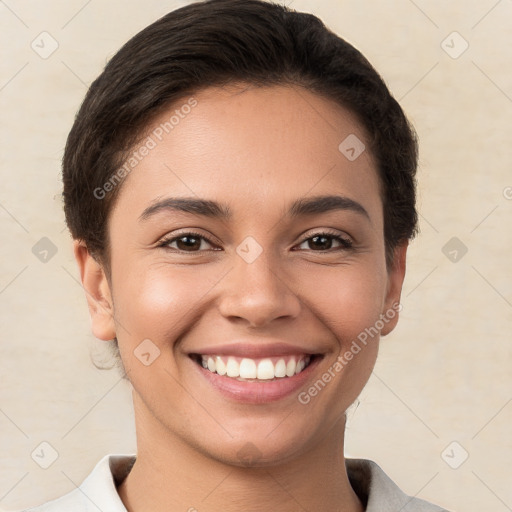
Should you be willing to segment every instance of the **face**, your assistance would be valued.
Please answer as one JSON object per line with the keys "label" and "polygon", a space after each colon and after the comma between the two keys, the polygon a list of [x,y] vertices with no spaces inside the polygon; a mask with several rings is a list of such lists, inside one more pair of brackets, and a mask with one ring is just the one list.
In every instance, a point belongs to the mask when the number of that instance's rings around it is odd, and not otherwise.
{"label": "face", "polygon": [[[377,356],[379,337],[394,328],[404,271],[405,246],[397,249],[394,267],[386,268],[382,203],[377,172],[369,151],[339,151],[340,144],[349,136],[365,141],[364,129],[347,110],[306,90],[283,86],[207,89],[195,95],[190,109],[176,105],[153,123],[145,140],[150,149],[127,176],[109,219],[111,272],[110,281],[78,242],[75,249],[89,298],[94,334],[105,341],[117,336],[123,363],[133,386],[138,427],[158,438],[160,445],[179,441],[208,457],[237,465],[251,458],[260,465],[292,459],[318,447],[337,424],[342,425],[346,408],[355,400],[369,378]],[[178,109],[181,114],[168,134],[161,127]]]}

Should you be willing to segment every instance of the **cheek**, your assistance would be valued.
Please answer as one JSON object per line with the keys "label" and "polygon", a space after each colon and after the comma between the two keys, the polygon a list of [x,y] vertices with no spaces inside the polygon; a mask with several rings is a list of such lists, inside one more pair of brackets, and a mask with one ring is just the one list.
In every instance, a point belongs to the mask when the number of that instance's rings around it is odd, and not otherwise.
{"label": "cheek", "polygon": [[378,266],[366,266],[358,268],[354,267],[339,269],[328,275],[317,275],[306,282],[310,292],[308,305],[313,311],[315,315],[331,332],[337,340],[329,375],[324,376],[328,380],[338,383],[343,389],[343,394],[348,400],[346,407],[355,399],[371,374],[377,357],[380,329],[378,329],[383,306],[387,283],[385,271],[375,271]]}
{"label": "cheek", "polygon": [[124,273],[119,272],[119,281],[113,283],[113,297],[116,319],[122,326],[125,340],[130,344],[138,344],[141,340],[149,338],[159,346],[166,340],[170,341],[186,328],[187,322],[197,314],[204,299],[223,274],[219,271],[208,271],[195,267],[171,267],[167,264],[151,264],[146,267],[136,266]]}
{"label": "cheek", "polygon": [[382,312],[387,282],[385,278],[385,272],[380,272],[370,265],[355,265],[339,268],[331,268],[328,273],[324,270],[317,270],[301,278],[303,295],[307,300],[307,305],[322,322],[326,324],[330,329],[344,344],[357,336],[368,327],[374,325]]}
{"label": "cheek", "polygon": [[167,389],[176,391],[173,379],[168,375],[178,375],[181,367],[176,359],[175,342],[193,323],[193,319],[198,313],[198,305],[201,299],[213,285],[210,281],[183,269],[179,270],[149,265],[145,270],[141,268],[130,270],[113,285],[113,298],[120,355],[125,369],[135,389],[149,401],[157,405],[161,399],[159,391],[155,395],[151,390],[161,390],[163,386]]}
{"label": "cheek", "polygon": [[339,417],[357,398],[366,384],[373,370],[378,354],[380,333],[374,329],[381,315],[386,282],[379,273],[372,272],[371,268],[366,268],[366,272],[353,272],[348,270],[326,277],[315,280],[314,294],[310,295],[312,306],[316,307],[314,314],[336,339],[333,350],[318,377],[309,388],[304,389],[299,397],[300,403],[309,405],[311,414],[327,415],[326,424],[331,426]]}

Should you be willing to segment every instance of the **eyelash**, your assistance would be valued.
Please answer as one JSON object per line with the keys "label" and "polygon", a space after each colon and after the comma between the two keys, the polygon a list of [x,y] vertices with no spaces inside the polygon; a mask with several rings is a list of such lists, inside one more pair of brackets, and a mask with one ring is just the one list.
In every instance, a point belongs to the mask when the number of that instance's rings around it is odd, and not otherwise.
{"label": "eyelash", "polygon": [[[317,251],[311,250],[312,252],[325,253],[343,250],[349,250],[353,248],[353,243],[350,239],[342,237],[338,233],[328,230],[324,230],[313,234],[302,240],[298,245],[301,245],[311,239],[318,237],[328,237],[339,242],[341,246],[332,249],[320,250]],[[160,247],[181,253],[188,253],[193,254],[203,252],[201,251],[185,251],[169,247],[169,244],[182,238],[189,236],[207,241],[211,245],[215,245],[215,243],[207,237],[199,233],[192,231],[187,231],[178,235],[174,235],[171,237],[165,238],[157,245]]]}

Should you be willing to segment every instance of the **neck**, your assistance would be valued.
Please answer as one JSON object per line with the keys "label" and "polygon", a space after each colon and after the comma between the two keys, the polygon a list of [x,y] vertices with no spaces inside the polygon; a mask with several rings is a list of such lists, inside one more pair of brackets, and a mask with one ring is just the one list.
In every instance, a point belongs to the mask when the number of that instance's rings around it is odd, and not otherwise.
{"label": "neck", "polygon": [[272,510],[283,512],[295,512],[325,508],[332,511],[363,512],[364,508],[348,480],[343,452],[345,418],[343,417],[320,443],[286,462],[272,463],[257,467],[240,467],[210,457],[184,442],[180,436],[163,428],[160,423],[150,422],[137,423],[137,459],[130,473],[118,488],[119,495],[128,512],[209,512],[250,510],[254,512],[266,512]]}

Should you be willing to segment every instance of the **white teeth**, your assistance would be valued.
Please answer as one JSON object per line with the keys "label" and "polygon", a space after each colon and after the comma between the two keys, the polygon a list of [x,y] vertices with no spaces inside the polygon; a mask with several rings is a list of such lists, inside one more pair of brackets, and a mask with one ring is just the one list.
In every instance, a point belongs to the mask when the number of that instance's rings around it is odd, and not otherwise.
{"label": "white teeth", "polygon": [[286,364],[284,360],[285,359],[279,359],[275,366],[275,377],[285,377],[286,375]]}
{"label": "white teeth", "polygon": [[264,359],[259,362],[257,369],[257,378],[263,380],[267,380],[275,378],[275,372],[274,365],[270,359]]}
{"label": "white teeth", "polygon": [[216,356],[216,372],[220,375],[225,375],[227,371],[226,366],[224,362],[220,356]]}
{"label": "white teeth", "polygon": [[212,372],[241,380],[247,379],[270,380],[276,378],[291,377],[303,371],[310,361],[310,356],[300,357],[294,356],[278,359],[275,363],[269,358],[262,359],[257,361],[249,358],[243,358],[240,360],[232,356],[227,357],[218,356],[201,356],[201,365],[206,369]]}
{"label": "white teeth", "polygon": [[240,368],[238,363],[233,357],[229,357],[228,360],[226,368],[226,373],[228,377],[239,377],[240,373]]}
{"label": "white teeth", "polygon": [[246,358],[243,358],[240,364],[239,371],[239,376],[246,379],[251,379],[256,378],[258,373],[258,379],[259,377],[259,369],[257,370],[256,364],[254,360]]}
{"label": "white teeth", "polygon": [[286,368],[286,375],[289,377],[293,376],[295,374],[296,364],[294,359],[293,358],[287,363]]}

